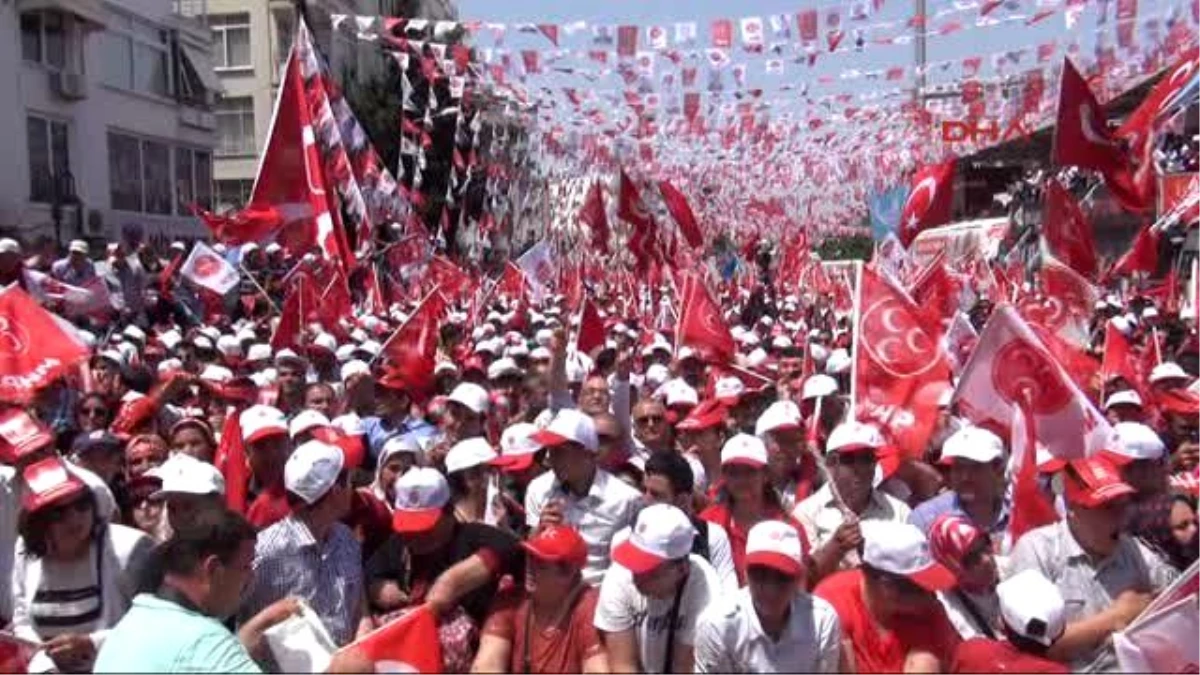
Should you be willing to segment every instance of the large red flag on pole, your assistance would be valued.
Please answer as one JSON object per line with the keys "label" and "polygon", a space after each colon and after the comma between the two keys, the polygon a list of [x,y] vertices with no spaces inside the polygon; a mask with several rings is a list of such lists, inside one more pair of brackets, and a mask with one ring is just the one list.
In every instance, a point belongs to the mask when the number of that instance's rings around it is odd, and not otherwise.
{"label": "large red flag on pole", "polygon": [[681,292],[679,316],[676,339],[677,347],[690,346],[698,352],[702,358],[710,362],[732,362],[736,353],[736,344],[727,325],[721,316],[719,307],[713,300],[699,279],[690,273],[684,276]]}
{"label": "large red flag on pole", "polygon": [[659,181],[658,186],[666,208],[678,226],[681,234],[692,248],[697,248],[703,245],[703,236],[692,210],[684,194],[672,185],[668,180]]}

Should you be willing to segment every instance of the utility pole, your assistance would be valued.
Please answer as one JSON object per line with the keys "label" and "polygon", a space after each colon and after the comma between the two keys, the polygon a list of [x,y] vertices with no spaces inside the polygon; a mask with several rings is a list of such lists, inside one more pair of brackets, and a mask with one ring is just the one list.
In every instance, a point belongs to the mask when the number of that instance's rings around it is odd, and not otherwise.
{"label": "utility pole", "polygon": [[925,22],[926,0],[915,0],[915,16],[916,20],[914,28],[916,32],[914,43],[914,99],[920,108],[924,108],[925,97],[924,92],[926,81],[926,31]]}

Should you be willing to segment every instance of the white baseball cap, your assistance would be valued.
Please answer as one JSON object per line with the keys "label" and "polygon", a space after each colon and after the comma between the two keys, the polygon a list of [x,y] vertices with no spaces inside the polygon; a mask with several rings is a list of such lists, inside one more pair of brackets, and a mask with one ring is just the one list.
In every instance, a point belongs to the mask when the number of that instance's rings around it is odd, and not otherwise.
{"label": "white baseball cap", "polygon": [[77,239],[71,241],[68,248],[69,252],[74,253],[80,253],[86,255],[89,253],[89,246],[85,241]]}
{"label": "white baseball cap", "polygon": [[134,325],[128,325],[121,333],[126,337],[132,339],[144,345],[146,342],[147,337],[145,332],[140,328]]}
{"label": "white baseball cap", "polygon": [[354,354],[357,349],[357,345],[348,343],[338,346],[335,352],[335,356],[336,360],[342,363],[348,362],[354,358]]}
{"label": "white baseball cap", "polygon": [[529,357],[531,360],[536,361],[550,360],[552,357],[550,350],[543,346],[539,346],[530,351]]}
{"label": "white baseball cap", "polygon": [[1119,465],[1123,465],[1136,460],[1160,460],[1166,455],[1166,448],[1162,439],[1150,426],[1135,422],[1121,422],[1114,425],[1114,429],[1120,442],[1113,447],[1105,450],[1105,454]]}
{"label": "white baseball cap", "polygon": [[19,244],[15,239],[9,238],[0,239],[0,253],[11,253],[20,254],[21,248]]}
{"label": "white baseball cap", "polygon": [[493,465],[505,470],[514,472],[523,471],[531,466],[540,447],[531,437],[539,430],[537,426],[528,422],[518,422],[507,427],[501,435],[500,442],[500,456],[490,461]]}
{"label": "white baseball cap", "polygon": [[852,420],[836,426],[830,433],[826,446],[826,452],[853,452],[865,449],[877,449],[883,446],[885,442],[877,427],[856,420]]}
{"label": "white baseball cap", "polygon": [[716,399],[726,402],[735,403],[745,391],[746,387],[743,381],[739,378],[731,376],[718,378],[714,385],[714,395]]}
{"label": "white baseball cap", "polygon": [[691,552],[696,531],[691,521],[683,511],[671,504],[654,504],[641,510],[627,540],[612,550],[612,559],[636,575],[650,572],[665,562],[686,558]]}
{"label": "white baseball cap", "polygon": [[666,406],[686,405],[695,406],[699,404],[699,396],[696,390],[681,379],[675,379],[668,382],[663,385],[663,390]]}
{"label": "white baseball cap", "polygon": [[447,474],[451,474],[478,466],[488,464],[497,458],[497,454],[488,441],[481,437],[473,437],[461,441],[452,446],[445,457],[444,463]]}
{"label": "white baseball cap", "polygon": [[1108,411],[1112,407],[1119,405],[1132,405],[1141,408],[1144,404],[1139,394],[1133,389],[1117,391],[1108,397],[1104,404],[1104,411]]}
{"label": "white baseball cap", "polygon": [[213,364],[207,364],[199,375],[199,379],[209,382],[220,383],[228,382],[234,378],[233,372],[228,368]]}
{"label": "white baseball cap", "polygon": [[1179,379],[1190,380],[1191,378],[1183,368],[1174,362],[1164,362],[1154,367],[1151,372],[1149,378],[1149,382],[1153,384],[1166,380]]}
{"label": "white baseball cap", "polygon": [[219,470],[211,464],[180,453],[174,453],[163,464],[147,471],[147,475],[158,478],[163,484],[152,496],[158,498],[168,494],[223,495],[225,491],[225,481]]}
{"label": "white baseball cap", "polygon": [[239,421],[244,443],[253,443],[271,436],[288,434],[288,426],[286,418],[282,411],[271,406],[263,405],[254,405],[242,412]]}
{"label": "white baseball cap", "polygon": [[284,485],[287,490],[301,499],[307,504],[312,505],[322,498],[335,483],[344,466],[344,457],[342,452],[337,446],[318,440],[311,440],[300,445],[292,452],[284,466]]}
{"label": "white baseball cap", "polygon": [[837,381],[828,375],[820,374],[814,374],[805,380],[802,391],[802,399],[806,400],[833,395],[837,393],[838,389]]}
{"label": "white baseball cap", "polygon": [[765,445],[759,438],[744,433],[740,433],[733,436],[724,443],[720,455],[721,466],[739,464],[761,468],[768,464],[768,455]]}
{"label": "white baseball cap", "polygon": [[934,560],[931,554],[926,537],[918,527],[909,523],[878,520],[864,520],[859,523],[863,538],[863,562],[872,568],[896,575],[903,576],[928,591],[934,592],[951,588],[958,582],[950,570]]}
{"label": "white baseball cap", "polygon": [[1000,616],[1005,625],[1016,634],[1048,647],[1063,634],[1065,628],[1065,603],[1059,588],[1035,569],[1025,569],[998,583],[996,590],[1000,607]]}
{"label": "white baseball cap", "polygon": [[755,435],[761,437],[770,432],[801,429],[803,425],[802,417],[798,406],[792,400],[777,400],[765,409],[756,421],[755,430]]}
{"label": "white baseball cap", "polygon": [[438,361],[434,369],[435,376],[445,373],[452,373],[456,374],[459,372],[459,368],[452,362],[448,361]]}
{"label": "white baseball cap", "polygon": [[1005,451],[1003,441],[994,433],[986,429],[971,425],[967,425],[954,432],[943,444],[940,463],[949,464],[955,459],[962,459],[983,464],[989,463],[1004,457]]}
{"label": "white baseball cap", "polygon": [[655,388],[668,380],[670,376],[670,372],[668,368],[661,364],[652,364],[647,370],[645,376],[645,380],[648,385]]}
{"label": "white baseball cap", "polygon": [[489,380],[496,380],[508,376],[514,375],[519,376],[523,374],[523,370],[519,367],[513,359],[508,357],[503,357],[491,363],[488,367],[487,372],[487,376]]}
{"label": "white baseball cap", "polygon": [[401,534],[411,534],[425,532],[434,527],[440,518],[446,505],[451,499],[450,489],[445,477],[438,470],[428,467],[414,467],[398,478],[394,485],[393,530]]}
{"label": "white baseball cap", "polygon": [[221,335],[216,342],[216,348],[219,353],[226,357],[233,356],[241,356],[241,345],[239,340],[233,335]]}
{"label": "white baseball cap", "polygon": [[275,354],[274,360],[274,364],[278,366],[288,361],[302,363],[307,363],[303,357],[293,350],[289,348],[284,348]]}
{"label": "white baseball cap", "polygon": [[578,443],[588,450],[597,451],[599,446],[597,434],[591,417],[575,409],[562,409],[556,414],[547,427],[531,435],[530,440],[542,447],[553,447],[569,442]]}
{"label": "white baseball cap", "polygon": [[336,354],[338,347],[337,339],[331,334],[322,332],[312,340],[311,347],[315,347],[320,348],[332,354]]}
{"label": "white baseball cap", "polygon": [[467,408],[474,413],[481,415],[486,414],[489,408],[489,398],[487,390],[476,384],[469,382],[464,382],[457,385],[448,397],[447,401],[457,403]]}
{"label": "white baseball cap", "polygon": [[246,362],[252,362],[269,361],[272,356],[272,350],[269,344],[261,343],[254,343],[248,349],[246,357]]}
{"label": "white baseball cap", "polygon": [[826,360],[825,366],[826,374],[835,375],[848,372],[851,366],[851,358],[849,352],[843,348],[839,348],[831,351]]}
{"label": "white baseball cap", "polygon": [[289,435],[294,439],[301,434],[307,431],[317,428],[326,428],[331,426],[331,423],[327,416],[320,412],[314,410],[306,409],[298,413],[290,422],[288,426]]}
{"label": "white baseball cap", "polygon": [[341,381],[345,382],[355,376],[370,373],[370,366],[364,361],[356,359],[352,359],[342,365],[339,373]]}
{"label": "white baseball cap", "polygon": [[754,525],[748,532],[745,551],[745,566],[760,565],[769,567],[790,576],[799,576],[804,570],[805,551],[801,540],[795,527],[779,520],[765,520]]}
{"label": "white baseball cap", "polygon": [[400,435],[389,438],[382,446],[377,464],[384,464],[391,455],[399,453],[408,453],[420,456],[423,452],[420,444],[416,438],[410,435]]}

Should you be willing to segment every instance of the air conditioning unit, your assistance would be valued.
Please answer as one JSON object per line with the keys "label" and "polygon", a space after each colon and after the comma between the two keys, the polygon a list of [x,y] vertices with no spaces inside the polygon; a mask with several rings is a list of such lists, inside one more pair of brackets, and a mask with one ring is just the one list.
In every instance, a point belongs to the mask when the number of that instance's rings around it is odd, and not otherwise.
{"label": "air conditioning unit", "polygon": [[78,100],[86,98],[88,94],[86,77],[79,73],[61,71],[50,73],[51,87],[55,93],[63,99],[72,100]]}

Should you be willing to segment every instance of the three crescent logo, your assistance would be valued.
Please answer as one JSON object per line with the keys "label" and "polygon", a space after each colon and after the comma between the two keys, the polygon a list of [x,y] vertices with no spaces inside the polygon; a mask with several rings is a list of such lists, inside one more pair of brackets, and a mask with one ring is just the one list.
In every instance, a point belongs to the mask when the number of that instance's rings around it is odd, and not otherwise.
{"label": "three crescent logo", "polygon": [[20,355],[26,352],[30,343],[29,336],[25,329],[18,324],[12,322],[6,317],[0,317],[0,353],[15,355]]}
{"label": "three crescent logo", "polygon": [[1027,400],[1034,413],[1045,415],[1054,413],[1065,407],[1071,400],[1071,391],[1059,376],[1053,363],[1037,349],[1020,340],[1012,340],[997,351],[992,363],[992,380],[995,390],[1007,401],[1011,403]]}
{"label": "three crescent logo", "polygon": [[896,299],[889,297],[872,304],[863,314],[862,346],[873,361],[889,374],[895,377],[910,377],[922,374],[934,367],[938,361],[937,345],[919,325],[909,310]]}

